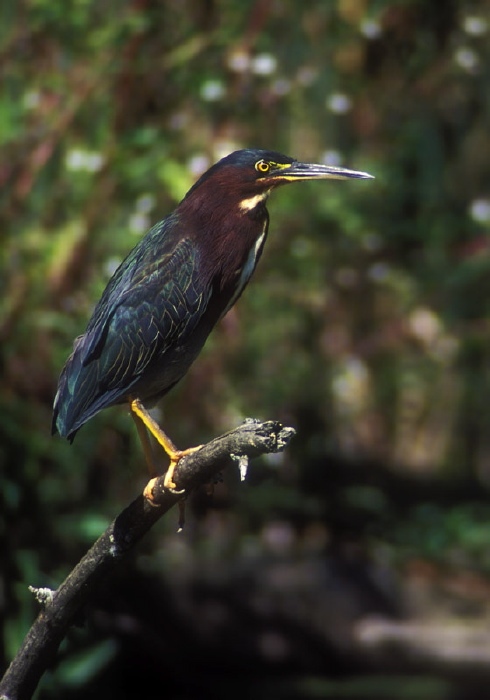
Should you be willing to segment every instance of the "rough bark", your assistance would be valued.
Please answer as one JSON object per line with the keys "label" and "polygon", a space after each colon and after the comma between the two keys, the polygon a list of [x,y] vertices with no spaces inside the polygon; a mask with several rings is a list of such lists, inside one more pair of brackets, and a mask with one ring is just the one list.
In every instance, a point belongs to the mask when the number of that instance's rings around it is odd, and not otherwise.
{"label": "rough bark", "polygon": [[43,673],[54,661],[60,644],[71,624],[90,599],[100,580],[110,573],[154,524],[172,507],[195,488],[211,480],[214,475],[225,468],[233,460],[239,460],[242,473],[248,459],[262,454],[279,452],[285,448],[294,433],[293,428],[287,428],[274,421],[262,422],[248,419],[244,424],[232,431],[211,441],[199,450],[183,458],[175,470],[174,479],[182,493],[173,493],[163,488],[163,477],[159,478],[153,488],[154,506],[140,494],[109,526],[56,591],[49,591],[45,589],[32,589],[43,604],[43,609],[27,634],[19,650],[0,683],[0,700],[28,700],[32,695]]}

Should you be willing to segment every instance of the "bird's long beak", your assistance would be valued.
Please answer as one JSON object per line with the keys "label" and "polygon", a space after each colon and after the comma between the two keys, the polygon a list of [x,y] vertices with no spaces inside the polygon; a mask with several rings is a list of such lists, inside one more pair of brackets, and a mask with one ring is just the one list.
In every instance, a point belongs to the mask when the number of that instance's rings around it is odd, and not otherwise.
{"label": "bird's long beak", "polygon": [[271,170],[270,175],[271,179],[278,181],[292,181],[322,179],[330,179],[343,180],[352,178],[363,179],[373,179],[375,177],[365,172],[352,170],[344,168],[320,164],[312,164],[295,162],[290,165],[281,167],[275,170]]}

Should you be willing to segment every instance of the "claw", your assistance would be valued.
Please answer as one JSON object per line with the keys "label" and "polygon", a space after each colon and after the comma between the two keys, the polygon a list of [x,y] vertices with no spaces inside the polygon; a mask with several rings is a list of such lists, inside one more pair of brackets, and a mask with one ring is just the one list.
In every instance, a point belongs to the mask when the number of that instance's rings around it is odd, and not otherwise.
{"label": "claw", "polygon": [[[182,458],[197,451],[203,446],[201,445],[193,447],[182,450],[177,450],[173,452],[170,456],[171,461],[167,471],[165,475],[164,482],[164,487],[174,492],[177,486],[173,480],[173,477],[175,469]],[[183,491],[177,491],[177,493],[183,493]]]}
{"label": "claw", "polygon": [[150,480],[144,488],[143,495],[153,507],[159,507],[159,504],[155,503],[153,495],[153,488],[156,482],[158,477],[150,479]]}

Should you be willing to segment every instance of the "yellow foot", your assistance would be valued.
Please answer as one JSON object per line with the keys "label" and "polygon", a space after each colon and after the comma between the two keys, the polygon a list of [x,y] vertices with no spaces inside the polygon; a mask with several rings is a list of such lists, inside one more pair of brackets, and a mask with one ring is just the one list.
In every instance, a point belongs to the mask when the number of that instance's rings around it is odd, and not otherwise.
{"label": "yellow foot", "polygon": [[[201,445],[180,451],[176,450],[172,455],[170,464],[164,478],[164,488],[174,493],[179,494],[184,493],[184,490],[178,491],[177,486],[173,480],[173,476],[175,469],[182,458],[200,449],[203,446]],[[144,497],[153,505],[157,507],[158,504],[154,503],[153,492],[153,487],[157,481],[158,477],[150,479],[150,480],[145,487],[143,493]]]}
{"label": "yellow foot", "polygon": [[173,479],[174,472],[179,462],[182,458],[199,450],[203,446],[199,444],[199,446],[188,448],[185,450],[177,450],[173,452],[170,456],[170,464],[164,478],[164,487],[168,489],[175,490],[177,487]]}
{"label": "yellow foot", "polygon": [[[155,485],[160,477],[155,477],[150,480],[145,487],[143,492],[143,496],[148,500],[151,505],[158,508],[160,504],[156,503],[153,494],[153,489]],[[171,493],[175,495],[179,495],[184,494],[185,490],[177,490],[171,486],[167,486],[164,480],[164,487]]]}
{"label": "yellow foot", "polygon": [[[170,458],[170,464],[165,476],[164,485],[165,489],[176,490],[176,485],[173,480],[173,474],[178,463],[183,457],[196,451],[202,447],[201,445],[183,450],[178,450],[174,444],[166,434],[151,416],[143,405],[140,399],[129,397],[130,410],[135,420],[145,453],[146,459],[152,476],[156,473],[156,469],[153,463],[153,457],[151,448],[145,428],[145,426],[163,448]],[[149,484],[144,491],[146,497],[152,499],[148,494]]]}
{"label": "yellow foot", "polygon": [[159,507],[157,503],[155,503],[153,496],[153,488],[157,480],[157,477],[155,477],[150,480],[145,487],[144,491],[143,492],[143,496],[149,501],[150,505],[154,506],[155,507]]}

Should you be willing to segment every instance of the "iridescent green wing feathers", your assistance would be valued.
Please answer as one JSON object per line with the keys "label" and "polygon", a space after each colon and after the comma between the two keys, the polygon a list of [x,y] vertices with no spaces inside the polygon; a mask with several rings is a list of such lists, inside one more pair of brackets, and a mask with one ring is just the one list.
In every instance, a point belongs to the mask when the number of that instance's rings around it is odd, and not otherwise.
{"label": "iridescent green wing feathers", "polygon": [[55,404],[53,428],[63,435],[71,435],[98,411],[121,400],[141,378],[146,369],[154,359],[161,358],[169,347],[181,342],[192,332],[207,307],[209,295],[197,273],[199,251],[192,241],[185,238],[175,242],[166,234],[175,222],[171,216],[151,230],[120,266],[111,280],[94,312],[86,331],[75,343],[73,352],[63,371]]}

